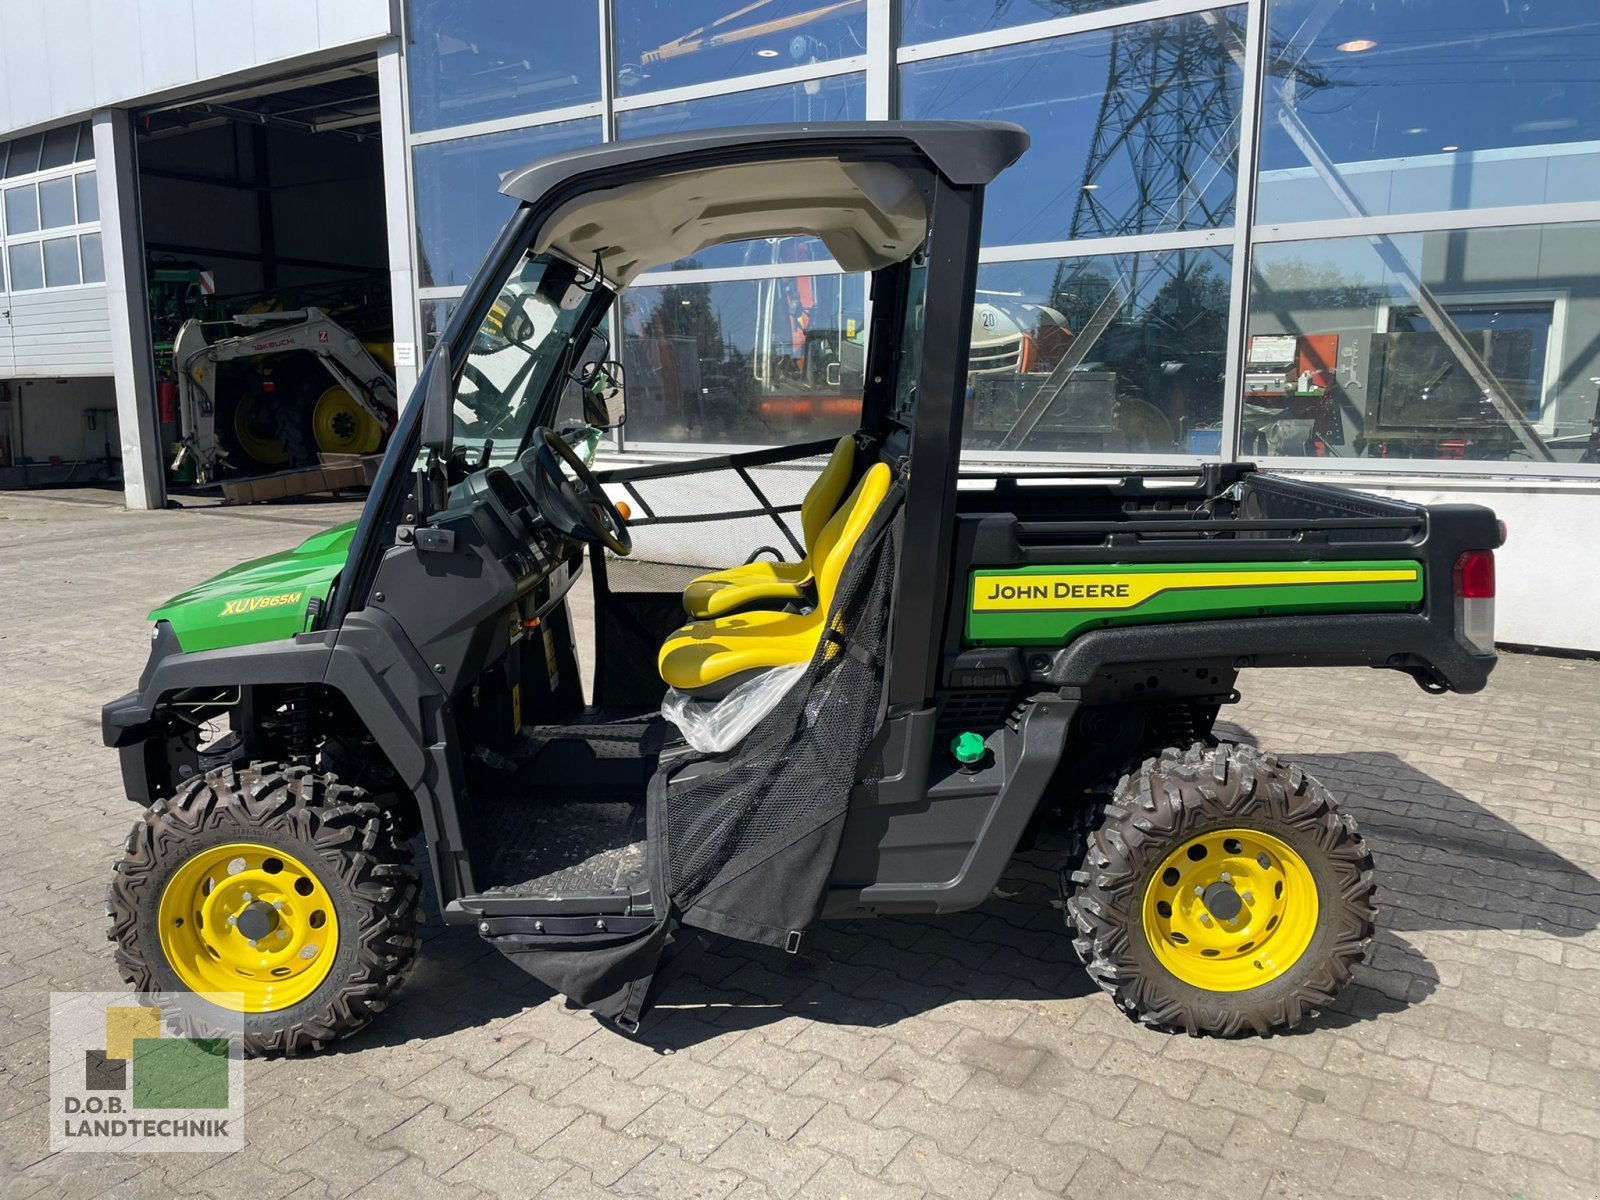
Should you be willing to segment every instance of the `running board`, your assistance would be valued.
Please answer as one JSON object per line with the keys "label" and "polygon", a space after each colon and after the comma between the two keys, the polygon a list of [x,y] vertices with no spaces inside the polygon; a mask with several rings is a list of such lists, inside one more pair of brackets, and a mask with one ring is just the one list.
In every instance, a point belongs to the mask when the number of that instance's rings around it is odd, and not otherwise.
{"label": "running board", "polygon": [[648,894],[584,896],[530,897],[487,893],[463,897],[446,904],[443,915],[447,925],[468,925],[495,918],[533,918],[556,917],[578,919],[590,919],[603,916],[641,917],[653,921],[653,907]]}

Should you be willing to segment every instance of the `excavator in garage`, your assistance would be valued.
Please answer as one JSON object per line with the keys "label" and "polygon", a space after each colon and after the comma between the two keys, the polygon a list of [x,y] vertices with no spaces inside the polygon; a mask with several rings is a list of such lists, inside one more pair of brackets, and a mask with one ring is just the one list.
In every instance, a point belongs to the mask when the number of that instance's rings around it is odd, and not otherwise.
{"label": "excavator in garage", "polygon": [[[191,462],[197,482],[206,483],[223,471],[248,469],[241,456],[267,467],[314,464],[318,453],[368,454],[380,450],[394,424],[398,403],[392,372],[379,358],[382,348],[368,345],[318,307],[237,314],[224,323],[249,332],[208,342],[206,327],[220,324],[193,318],[184,322],[174,340],[172,358],[177,383],[180,438],[172,464],[174,472]],[[221,364],[241,359],[293,355],[300,361],[284,371],[259,374],[237,395],[219,385]],[[311,355],[332,380],[319,389],[321,374],[304,368]]]}

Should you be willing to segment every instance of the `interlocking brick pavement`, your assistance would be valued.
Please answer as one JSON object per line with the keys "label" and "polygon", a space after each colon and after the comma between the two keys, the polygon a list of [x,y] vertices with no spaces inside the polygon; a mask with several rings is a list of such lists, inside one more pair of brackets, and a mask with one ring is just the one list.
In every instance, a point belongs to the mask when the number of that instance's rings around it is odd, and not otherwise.
{"label": "interlocking brick pavement", "polygon": [[1600,664],[1508,655],[1483,695],[1429,698],[1402,676],[1366,671],[1251,672],[1230,731],[1297,760],[1327,783],[1363,825],[1380,868],[1381,929],[1370,960],[1334,1009],[1291,1036],[1223,1042],[1155,1034],[1127,1022],[1076,968],[1052,893],[1048,850],[1020,859],[996,898],[975,914],[828,926],[800,958],[733,944],[708,953],[677,985],[636,1044],[569,1010],[471,934],[429,922],[423,960],[394,1007],[368,1031],[316,1058],[247,1064],[248,1148],[228,1157],[48,1155],[45,1122],[49,991],[117,987],[101,909],[110,865],[135,814],[119,793],[116,757],[99,746],[98,706],[136,679],[146,648],[144,612],[167,595],[244,557],[281,548],[353,512],[341,504],[124,514],[102,493],[0,495],[0,793],[9,822],[0,855],[0,1197],[393,1196],[915,1197],[1337,1197],[1592,1198],[1600,1193]]}

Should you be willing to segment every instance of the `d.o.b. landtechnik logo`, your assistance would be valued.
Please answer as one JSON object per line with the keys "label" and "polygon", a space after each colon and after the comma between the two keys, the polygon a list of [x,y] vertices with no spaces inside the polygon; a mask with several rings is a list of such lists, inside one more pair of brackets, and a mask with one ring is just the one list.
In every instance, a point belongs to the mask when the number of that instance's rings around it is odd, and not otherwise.
{"label": "d.o.b. landtechnik logo", "polygon": [[51,1015],[51,1148],[55,1151],[233,1151],[243,1146],[242,1018],[236,998],[116,993],[53,993]]}

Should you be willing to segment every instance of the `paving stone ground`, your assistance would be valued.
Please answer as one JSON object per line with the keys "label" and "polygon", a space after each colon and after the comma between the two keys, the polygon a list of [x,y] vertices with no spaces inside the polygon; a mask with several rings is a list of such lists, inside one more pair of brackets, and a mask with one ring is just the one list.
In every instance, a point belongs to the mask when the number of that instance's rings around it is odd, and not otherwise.
{"label": "paving stone ground", "polygon": [[1482,695],[1430,698],[1401,676],[1367,671],[1250,672],[1230,732],[1297,760],[1327,783],[1366,830],[1380,872],[1383,919],[1372,955],[1336,1007],[1293,1036],[1220,1042],[1152,1033],[1125,1021],[1076,965],[1051,897],[1049,853],[1021,859],[995,899],[972,914],[827,927],[802,958],[731,945],[708,954],[634,1043],[569,1010],[466,931],[429,924],[424,958],[396,1005],[365,1033],[316,1058],[247,1064],[248,1148],[228,1157],[49,1155],[46,1125],[48,992],[117,988],[101,910],[110,864],[135,814],[119,793],[116,757],[98,744],[98,705],[133,684],[146,651],[144,612],[157,600],[242,558],[284,547],[354,511],[341,505],[123,513],[106,493],[0,495],[0,794],[7,820],[0,851],[0,1197],[30,1197],[646,1196],[746,1200],[798,1197],[1328,1197],[1593,1198],[1600,1193],[1600,664],[1508,655]]}

